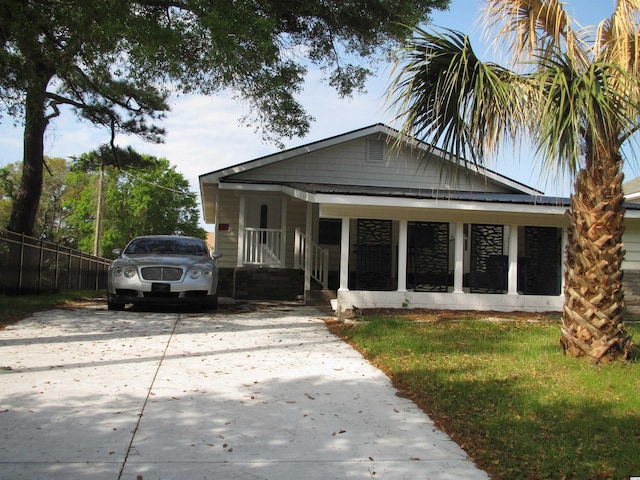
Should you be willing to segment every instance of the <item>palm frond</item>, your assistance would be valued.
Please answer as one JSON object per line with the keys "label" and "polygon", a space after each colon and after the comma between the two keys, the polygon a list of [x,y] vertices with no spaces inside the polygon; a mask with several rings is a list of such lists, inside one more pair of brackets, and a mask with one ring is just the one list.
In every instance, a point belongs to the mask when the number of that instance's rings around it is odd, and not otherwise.
{"label": "palm frond", "polygon": [[615,10],[611,17],[602,21],[598,26],[594,46],[594,57],[604,56],[609,62],[620,64],[627,71],[636,75],[640,75],[640,0],[619,0]]}
{"label": "palm frond", "polygon": [[495,64],[481,62],[472,50],[468,37],[459,32],[449,30],[439,33],[418,29],[414,36],[400,53],[400,58],[392,73],[393,79],[388,91],[388,103],[395,112],[395,119],[401,123],[400,131],[404,134],[438,146],[451,153],[458,162],[466,159],[478,164],[483,163],[487,153],[494,151],[506,136],[514,137],[519,125],[524,124],[523,115],[525,110],[516,99],[522,97],[515,93],[518,86],[518,76]]}
{"label": "palm frond", "polygon": [[496,43],[511,53],[513,64],[526,65],[531,65],[529,60],[548,55],[555,51],[562,49],[572,56],[580,59],[587,63],[585,55],[585,42],[580,33],[572,28],[573,21],[565,9],[563,3],[558,0],[487,0],[483,15],[483,19],[487,29],[496,32]]}
{"label": "palm frond", "polygon": [[583,157],[588,163],[594,158],[585,157],[585,140],[606,148],[620,149],[627,128],[635,128],[638,104],[624,87],[629,82],[621,83],[619,78],[626,78],[626,74],[621,66],[603,61],[594,61],[584,70],[576,69],[571,58],[564,56],[540,59],[540,68],[529,77],[532,86],[538,85],[537,95],[540,107],[538,121],[528,127],[536,139],[539,157],[543,159],[545,169],[557,168],[564,169],[573,174],[583,167],[579,162]]}

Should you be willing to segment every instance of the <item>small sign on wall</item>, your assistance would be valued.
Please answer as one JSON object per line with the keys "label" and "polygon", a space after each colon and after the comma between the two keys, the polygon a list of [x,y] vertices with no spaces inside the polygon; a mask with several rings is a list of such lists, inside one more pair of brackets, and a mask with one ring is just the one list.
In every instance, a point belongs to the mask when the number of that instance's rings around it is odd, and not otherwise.
{"label": "small sign on wall", "polygon": [[218,229],[218,230],[222,232],[223,231],[230,231],[230,224],[226,223],[222,224],[219,224]]}

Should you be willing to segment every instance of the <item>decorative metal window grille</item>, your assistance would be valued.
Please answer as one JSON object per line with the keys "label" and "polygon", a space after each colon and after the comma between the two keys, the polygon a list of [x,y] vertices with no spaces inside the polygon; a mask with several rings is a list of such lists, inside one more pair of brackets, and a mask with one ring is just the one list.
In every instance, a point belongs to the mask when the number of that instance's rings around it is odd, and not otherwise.
{"label": "decorative metal window grille", "polygon": [[521,289],[524,294],[537,295],[559,295],[561,283],[560,279],[561,249],[559,230],[553,227],[545,227],[527,226],[524,230],[524,237],[525,253],[520,265],[522,282]]}
{"label": "decorative metal window grille", "polygon": [[410,222],[408,226],[408,256],[407,283],[416,291],[446,292],[448,289],[450,276],[449,269],[449,223]]}
{"label": "decorative metal window grille", "polygon": [[504,254],[504,225],[493,225],[471,224],[471,245],[469,285],[471,293],[504,293],[507,289],[508,258]]}
{"label": "decorative metal window grille", "polygon": [[356,290],[391,290],[392,260],[392,224],[391,220],[358,219],[357,228],[357,248],[356,253],[357,259]]}

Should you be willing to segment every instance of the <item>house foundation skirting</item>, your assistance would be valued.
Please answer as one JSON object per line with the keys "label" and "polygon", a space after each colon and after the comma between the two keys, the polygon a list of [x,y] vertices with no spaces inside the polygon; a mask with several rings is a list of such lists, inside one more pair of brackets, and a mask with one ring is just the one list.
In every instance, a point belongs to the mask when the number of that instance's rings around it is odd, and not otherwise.
{"label": "house foundation skirting", "polygon": [[240,267],[233,269],[233,298],[247,300],[295,300],[304,294],[304,273],[302,270],[264,267],[252,267]]}
{"label": "house foundation skirting", "polygon": [[338,290],[337,295],[337,312],[339,316],[344,315],[355,308],[359,309],[376,308],[422,308],[448,310],[517,311],[536,312],[561,312],[564,302],[564,295],[554,296],[494,294],[459,293],[409,292],[387,291],[366,291]]}

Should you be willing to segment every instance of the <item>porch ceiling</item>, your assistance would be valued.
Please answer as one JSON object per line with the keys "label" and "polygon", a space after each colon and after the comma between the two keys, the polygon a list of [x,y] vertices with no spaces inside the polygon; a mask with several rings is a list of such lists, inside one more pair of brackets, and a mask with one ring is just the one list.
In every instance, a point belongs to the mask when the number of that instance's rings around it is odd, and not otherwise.
{"label": "porch ceiling", "polygon": [[447,192],[419,191],[412,189],[395,189],[331,186],[291,185],[291,194],[306,201],[320,204],[321,217],[345,217],[442,221],[456,221],[507,224],[523,224],[529,222],[537,225],[566,226],[565,212],[569,204],[569,199],[564,198],[506,194],[493,194],[466,192]]}
{"label": "porch ceiling", "polygon": [[543,226],[566,227],[568,218],[564,215],[564,209],[560,212],[546,212],[542,209],[525,212],[521,211],[487,210],[448,208],[443,204],[436,208],[429,208],[412,206],[384,205],[362,205],[354,204],[348,205],[320,204],[320,216],[326,218],[371,218],[397,220],[419,221],[454,222],[474,223],[523,225],[527,224]]}

